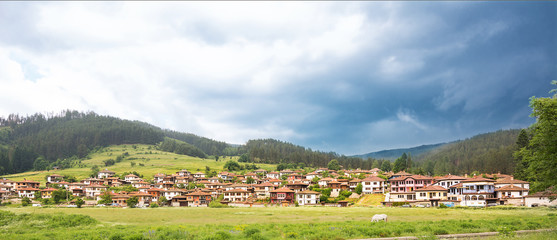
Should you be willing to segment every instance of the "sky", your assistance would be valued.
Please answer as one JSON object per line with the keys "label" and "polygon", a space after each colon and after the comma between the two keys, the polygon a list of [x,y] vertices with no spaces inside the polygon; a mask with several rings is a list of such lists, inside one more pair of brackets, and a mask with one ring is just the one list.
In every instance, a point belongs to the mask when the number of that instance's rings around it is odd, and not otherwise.
{"label": "sky", "polygon": [[317,150],[349,155],[452,141],[495,130],[527,127],[535,121],[530,115],[529,97],[550,97],[551,81],[557,79],[557,2],[418,2],[34,2],[0,2],[0,117],[11,114],[56,113],[66,109],[94,112],[126,119],[144,121],[163,128],[186,132],[230,143],[241,144],[251,139],[274,138]]}

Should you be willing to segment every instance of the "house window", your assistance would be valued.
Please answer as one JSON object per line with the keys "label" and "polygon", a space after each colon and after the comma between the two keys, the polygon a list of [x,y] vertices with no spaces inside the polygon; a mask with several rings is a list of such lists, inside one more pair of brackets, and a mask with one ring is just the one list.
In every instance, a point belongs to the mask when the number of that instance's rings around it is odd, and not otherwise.
{"label": "house window", "polygon": [[420,197],[426,197],[426,193],[420,193]]}
{"label": "house window", "polygon": [[286,194],[284,193],[279,193],[278,195],[277,193],[277,198],[281,198],[280,199],[286,198]]}

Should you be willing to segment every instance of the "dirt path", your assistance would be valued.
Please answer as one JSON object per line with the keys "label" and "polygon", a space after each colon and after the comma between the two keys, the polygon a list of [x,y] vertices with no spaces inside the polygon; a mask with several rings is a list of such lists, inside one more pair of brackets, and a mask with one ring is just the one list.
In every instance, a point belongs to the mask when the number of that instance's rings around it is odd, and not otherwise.
{"label": "dirt path", "polygon": [[[496,236],[500,233],[498,232],[485,232],[481,233],[472,233],[458,234],[436,235],[437,239],[450,239],[471,238],[478,238],[485,237]],[[405,237],[399,237],[377,238],[355,239],[353,240],[410,240],[419,239],[418,237],[412,236],[407,236]],[[515,231],[516,235],[532,233],[549,231],[553,231],[557,230],[557,229],[540,229],[536,230],[523,230]]]}

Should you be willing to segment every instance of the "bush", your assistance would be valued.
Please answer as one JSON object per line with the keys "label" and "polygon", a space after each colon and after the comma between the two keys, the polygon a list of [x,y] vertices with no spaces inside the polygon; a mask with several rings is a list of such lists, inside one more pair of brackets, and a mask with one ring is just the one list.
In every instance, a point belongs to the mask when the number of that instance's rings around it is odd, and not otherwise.
{"label": "bush", "polygon": [[80,198],[76,200],[76,204],[78,208],[81,208],[84,203],[85,205],[85,201],[82,199]]}
{"label": "bush", "polygon": [[25,197],[21,200],[22,206],[26,207],[24,206],[29,206],[31,204],[31,200],[27,197]]}
{"label": "bush", "polygon": [[150,206],[150,208],[157,208],[160,206],[156,203],[152,203]]}
{"label": "bush", "polygon": [[217,201],[211,201],[208,206],[208,207],[213,208],[229,208],[230,206],[223,204]]}

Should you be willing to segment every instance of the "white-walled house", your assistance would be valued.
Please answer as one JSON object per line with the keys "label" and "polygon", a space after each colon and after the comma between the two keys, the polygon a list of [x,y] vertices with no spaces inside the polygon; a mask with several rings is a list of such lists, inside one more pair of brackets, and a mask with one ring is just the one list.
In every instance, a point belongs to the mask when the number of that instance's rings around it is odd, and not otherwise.
{"label": "white-walled house", "polygon": [[381,193],[385,193],[385,180],[379,177],[373,176],[366,178],[362,180],[362,193],[365,194]]}
{"label": "white-walled house", "polygon": [[495,197],[495,185],[494,187],[495,180],[478,177],[472,178],[461,181],[462,185],[462,194],[463,196],[460,204],[463,206],[480,207],[484,207],[490,203],[495,203],[498,201]]}
{"label": "white-walled house", "polygon": [[105,170],[99,171],[97,177],[100,179],[112,177],[115,175],[115,172],[107,170],[106,168]]}
{"label": "white-walled house", "polygon": [[466,180],[467,178],[455,175],[449,175],[445,176],[436,180],[436,182],[432,185],[440,186],[446,189],[448,189],[452,186],[458,184],[463,180]]}
{"label": "white-walled house", "polygon": [[306,205],[314,205],[319,204],[319,199],[320,195],[318,192],[307,190],[299,192],[296,193],[296,199],[297,203],[301,206]]}
{"label": "white-walled house", "polygon": [[23,188],[18,188],[18,192],[19,198],[22,198],[27,197],[31,199],[35,197],[35,193],[38,191],[40,191],[40,189],[36,188],[25,187]]}
{"label": "white-walled house", "polygon": [[233,190],[224,191],[223,194],[223,199],[230,202],[243,202],[247,200],[250,195],[251,194],[247,191],[242,189],[231,189]]}
{"label": "white-walled house", "polygon": [[[524,197],[524,205],[528,207],[549,206],[557,206],[557,194],[548,191],[544,192],[540,192],[530,195],[528,195]],[[550,197],[556,198],[554,200],[550,200]]]}

